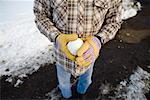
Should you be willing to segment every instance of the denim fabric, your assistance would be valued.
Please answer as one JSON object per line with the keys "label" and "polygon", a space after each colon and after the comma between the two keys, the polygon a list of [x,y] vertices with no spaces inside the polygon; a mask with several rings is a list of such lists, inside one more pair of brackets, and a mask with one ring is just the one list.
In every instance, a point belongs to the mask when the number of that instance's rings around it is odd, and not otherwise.
{"label": "denim fabric", "polygon": [[[70,98],[72,96],[71,85],[70,81],[71,75],[72,74],[68,72],[63,69],[64,68],[56,64],[57,72],[57,76],[59,84],[58,86],[61,91],[62,96],[65,98]],[[89,86],[92,82],[91,78],[92,76],[93,69],[94,63],[90,65],[92,66],[83,74],[79,76],[77,86],[77,92],[81,94],[87,93],[86,92]]]}

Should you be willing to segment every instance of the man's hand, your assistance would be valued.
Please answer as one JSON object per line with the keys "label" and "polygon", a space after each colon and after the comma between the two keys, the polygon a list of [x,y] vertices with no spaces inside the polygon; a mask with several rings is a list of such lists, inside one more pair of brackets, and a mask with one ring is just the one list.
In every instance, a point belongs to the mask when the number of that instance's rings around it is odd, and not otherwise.
{"label": "man's hand", "polygon": [[78,49],[77,55],[78,57],[76,59],[76,64],[80,65],[78,66],[87,67],[88,66],[96,60],[99,55],[100,47],[101,49],[101,44],[98,38],[93,36],[90,36],[86,38],[85,41],[85,42],[79,50]]}
{"label": "man's hand", "polygon": [[70,52],[67,47],[67,44],[68,42],[76,40],[78,37],[78,35],[76,34],[60,34],[56,39],[56,44],[58,44],[58,46],[62,52],[66,55],[67,58],[73,61],[75,61],[75,56],[73,56]]}
{"label": "man's hand", "polygon": [[99,52],[101,47],[101,42],[100,41],[97,37],[93,36],[90,36],[86,38],[86,39],[91,46],[93,47],[94,51],[95,58],[97,58],[99,56]]}

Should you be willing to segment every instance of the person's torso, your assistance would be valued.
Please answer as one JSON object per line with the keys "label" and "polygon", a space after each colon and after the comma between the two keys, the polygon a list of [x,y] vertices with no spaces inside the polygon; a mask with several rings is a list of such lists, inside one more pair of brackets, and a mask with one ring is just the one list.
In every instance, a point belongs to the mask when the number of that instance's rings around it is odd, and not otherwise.
{"label": "person's torso", "polygon": [[75,33],[80,34],[84,37],[91,35],[95,35],[101,28],[105,18],[105,16],[109,8],[109,4],[108,1],[110,0],[51,0],[51,7],[53,8],[52,15],[53,21],[55,25],[62,33],[69,34]]}

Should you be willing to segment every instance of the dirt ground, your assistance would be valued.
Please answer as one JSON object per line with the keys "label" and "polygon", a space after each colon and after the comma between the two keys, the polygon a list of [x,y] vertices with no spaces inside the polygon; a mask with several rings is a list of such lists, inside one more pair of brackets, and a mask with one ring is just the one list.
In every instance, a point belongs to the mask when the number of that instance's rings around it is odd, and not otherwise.
{"label": "dirt ground", "polygon": [[[141,12],[135,17],[130,19],[123,24],[122,28],[118,33],[115,39],[111,41],[102,47],[100,55],[95,64],[93,75],[93,82],[84,97],[85,99],[89,98],[93,99],[97,97],[99,93],[99,86],[103,83],[109,83],[114,85],[114,86],[118,84],[121,81],[128,78],[133,73],[134,69],[138,66],[142,67],[145,70],[150,73],[150,69],[147,67],[150,66],[150,11],[149,13],[150,7],[150,1],[146,0],[143,3],[143,7]],[[41,99],[45,98],[45,94],[49,92],[54,88],[55,88],[57,84],[56,71],[55,66],[51,64],[52,65],[46,65],[41,67],[39,70],[28,77],[24,79],[24,83],[19,87],[17,88],[13,87],[13,84],[6,82],[5,83],[6,76],[2,77],[1,80],[0,91],[1,89],[1,99]],[[146,98],[150,100],[150,95],[146,93]],[[112,95],[114,94],[109,94]]]}

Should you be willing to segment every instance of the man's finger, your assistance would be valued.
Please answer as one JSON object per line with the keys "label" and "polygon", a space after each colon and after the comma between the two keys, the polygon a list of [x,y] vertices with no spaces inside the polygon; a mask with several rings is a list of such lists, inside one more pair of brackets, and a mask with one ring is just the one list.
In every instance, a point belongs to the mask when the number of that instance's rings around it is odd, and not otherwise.
{"label": "man's finger", "polygon": [[66,39],[68,42],[71,41],[73,41],[77,39],[78,37],[78,35],[76,34],[67,34]]}
{"label": "man's finger", "polygon": [[80,66],[82,66],[85,62],[84,58],[81,56],[82,57],[77,57],[76,60],[76,64]]}
{"label": "man's finger", "polygon": [[82,47],[78,49],[80,50],[77,51],[77,56],[82,56],[84,52],[85,53],[89,48],[89,44],[90,43],[86,42],[81,46]]}
{"label": "man's finger", "polygon": [[83,55],[84,59],[87,59],[90,55],[91,57],[91,55],[93,52],[91,46]]}
{"label": "man's finger", "polygon": [[71,60],[74,61],[75,61],[75,56],[72,55],[66,46],[64,46],[62,50],[63,53],[65,53],[66,57]]}
{"label": "man's finger", "polygon": [[78,63],[79,66],[83,66],[84,63],[86,63],[84,59],[83,61]]}
{"label": "man's finger", "polygon": [[85,59],[86,62],[93,62],[93,60],[94,60],[92,55]]}
{"label": "man's finger", "polygon": [[87,66],[91,63],[92,63],[92,57],[90,56],[86,59],[85,59],[81,56],[82,57],[77,57],[76,60],[76,64],[80,66],[86,67]]}
{"label": "man's finger", "polygon": [[[88,39],[87,37],[87,41],[91,46],[92,44],[92,46],[94,50],[95,58],[97,58],[99,54],[99,51],[101,47],[101,45],[98,45],[97,41],[100,41],[95,38],[93,38],[89,37]],[[100,43],[99,42],[99,44],[100,44]]]}
{"label": "man's finger", "polygon": [[89,59],[92,59],[92,56],[90,54],[85,58],[82,56],[76,58],[76,62],[79,63],[83,63],[83,61],[85,61]]}
{"label": "man's finger", "polygon": [[79,57],[77,57],[76,60],[78,63],[83,61],[85,59],[81,56]]}
{"label": "man's finger", "polygon": [[92,62],[87,62],[87,61],[81,65],[84,67],[88,67],[91,63]]}

